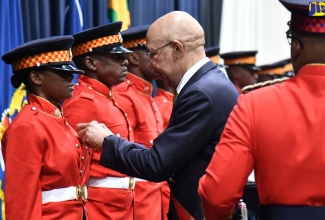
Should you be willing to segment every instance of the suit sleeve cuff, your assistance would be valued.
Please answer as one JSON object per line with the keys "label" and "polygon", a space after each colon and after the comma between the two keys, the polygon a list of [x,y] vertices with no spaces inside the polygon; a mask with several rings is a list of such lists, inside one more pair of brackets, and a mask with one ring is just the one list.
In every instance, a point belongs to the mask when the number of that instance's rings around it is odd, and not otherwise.
{"label": "suit sleeve cuff", "polygon": [[118,142],[120,138],[113,135],[107,137],[105,137],[104,140],[102,147],[102,151],[100,159],[99,164],[107,168],[113,169],[114,171],[117,167],[117,163],[118,165],[117,159],[116,150],[118,150],[117,142]]}

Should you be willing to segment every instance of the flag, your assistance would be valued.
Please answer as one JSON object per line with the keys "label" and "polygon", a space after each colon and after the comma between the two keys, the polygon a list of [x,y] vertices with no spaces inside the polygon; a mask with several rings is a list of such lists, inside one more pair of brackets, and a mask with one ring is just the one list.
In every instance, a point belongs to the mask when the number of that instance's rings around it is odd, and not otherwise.
{"label": "flag", "polygon": [[[0,55],[2,55],[10,50],[11,50],[23,43],[23,33],[21,13],[20,6],[20,0],[2,0],[0,3],[0,11],[1,15],[0,26]],[[2,113],[8,108],[11,101],[11,97],[15,90],[10,83],[10,79],[12,75],[12,70],[11,66],[7,64],[0,60],[0,87],[3,93],[0,96],[0,113]]]}
{"label": "flag", "polygon": [[27,96],[26,91],[24,88],[24,84],[20,84],[22,85],[17,89],[16,90],[13,95],[10,103],[9,108],[5,109],[3,113],[2,114],[0,126],[0,139],[1,141],[4,132],[16,114],[21,110],[22,106],[26,104],[27,102]]}
{"label": "flag", "polygon": [[[1,16],[0,23],[0,53],[1,55],[7,52],[20,45],[24,42],[23,39],[24,34],[23,33],[21,13],[21,9],[20,0],[0,0],[0,12]],[[7,126],[10,122],[10,118],[6,115],[8,115],[10,111],[9,106],[10,105],[12,96],[15,90],[11,85],[10,78],[12,74],[12,70],[10,65],[5,64],[1,59],[0,62],[0,87],[2,92],[0,95],[0,107],[1,119],[0,129],[2,133],[6,129],[2,125]],[[4,175],[5,169],[1,153],[0,158],[0,220],[5,220],[4,191]],[[2,136],[1,134],[0,141]]]}
{"label": "flag", "polygon": [[[84,0],[67,0],[65,4],[64,29],[64,35],[72,35],[80,32],[85,29],[84,28],[84,17],[82,9],[82,7],[85,3],[84,4]],[[73,82],[77,84],[78,74],[74,74],[74,77]]]}
{"label": "flag", "polygon": [[128,29],[131,23],[130,18],[130,16],[128,4],[128,0],[107,0],[109,1],[108,8],[108,17],[110,21],[111,22],[122,21],[123,23],[121,30],[122,31]]}
{"label": "flag", "polygon": [[[2,18],[0,22],[0,53],[1,55],[15,48],[23,43],[23,33],[21,13],[20,0],[2,0],[0,3],[0,11]],[[1,114],[0,129],[0,141],[4,131],[10,122],[12,118],[20,109],[22,105],[23,99],[26,99],[26,92],[22,91],[22,87],[16,90],[11,86],[10,79],[12,75],[12,70],[11,65],[7,64],[0,60],[0,69],[1,75],[0,86],[3,90],[2,89],[3,93],[0,99],[0,110]]]}
{"label": "flag", "polygon": [[84,22],[82,9],[81,5],[83,4],[83,0],[68,0],[66,1],[65,10],[65,23],[64,34],[67,35],[72,35],[77,33],[83,30],[84,28]]}
{"label": "flag", "polygon": [[1,147],[1,140],[0,143],[0,194],[1,208],[0,206],[1,214],[0,219],[5,220],[5,216],[4,209],[5,211],[4,194],[4,173],[5,167]]}

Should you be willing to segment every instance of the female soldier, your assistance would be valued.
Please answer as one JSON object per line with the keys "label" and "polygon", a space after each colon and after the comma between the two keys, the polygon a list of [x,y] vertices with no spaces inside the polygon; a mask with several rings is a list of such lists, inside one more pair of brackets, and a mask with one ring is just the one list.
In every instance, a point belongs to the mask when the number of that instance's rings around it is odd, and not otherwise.
{"label": "female soldier", "polygon": [[90,151],[79,140],[77,135],[64,118],[59,102],[72,96],[73,88],[73,73],[83,72],[73,67],[70,49],[73,42],[73,36],[57,36],[29,42],[3,55],[2,59],[7,63],[12,65],[14,75],[10,78],[12,85],[17,88],[23,82],[28,93],[28,102],[17,115],[6,131],[2,139],[3,153],[6,167],[5,178],[5,202],[6,208],[5,213],[7,220],[58,219],[80,220],[86,218],[84,208],[86,197],[86,188],[84,187],[89,175]]}

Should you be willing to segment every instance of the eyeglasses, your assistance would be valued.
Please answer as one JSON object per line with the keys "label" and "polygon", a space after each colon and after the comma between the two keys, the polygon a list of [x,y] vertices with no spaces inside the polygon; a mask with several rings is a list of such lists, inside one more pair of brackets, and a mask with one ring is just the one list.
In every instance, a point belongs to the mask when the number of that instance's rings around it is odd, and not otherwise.
{"label": "eyeglasses", "polygon": [[296,37],[292,35],[292,31],[290,28],[286,33],[286,35],[289,45],[293,44],[292,43],[292,41],[296,41],[300,44],[301,48],[303,48],[303,44],[302,44],[301,40],[300,40]]}
{"label": "eyeglasses", "polygon": [[157,56],[158,51],[161,49],[162,49],[167,46],[173,43],[171,42],[168,43],[164,45],[163,46],[151,51],[148,50],[147,52],[147,56],[148,55],[150,60],[152,60],[153,59],[156,54]]}

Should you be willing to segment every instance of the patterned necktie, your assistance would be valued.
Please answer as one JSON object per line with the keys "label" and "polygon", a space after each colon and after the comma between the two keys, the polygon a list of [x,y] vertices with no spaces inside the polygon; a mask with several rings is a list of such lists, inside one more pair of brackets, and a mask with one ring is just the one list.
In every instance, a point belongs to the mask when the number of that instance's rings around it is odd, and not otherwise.
{"label": "patterned necktie", "polygon": [[178,93],[176,91],[173,98],[173,106],[177,100],[178,96]]}

